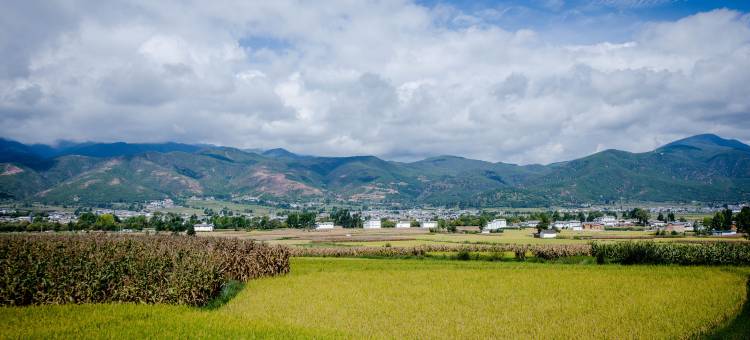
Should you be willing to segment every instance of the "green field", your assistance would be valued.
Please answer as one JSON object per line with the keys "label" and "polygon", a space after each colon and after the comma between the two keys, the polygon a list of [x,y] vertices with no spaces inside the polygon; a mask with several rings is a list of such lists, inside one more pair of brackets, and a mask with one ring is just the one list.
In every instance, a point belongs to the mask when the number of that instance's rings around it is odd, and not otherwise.
{"label": "green field", "polygon": [[233,299],[225,305],[213,310],[176,306],[123,304],[44,306],[16,308],[0,308],[0,317],[4,322],[0,338],[99,337],[199,337],[226,338],[268,337],[377,338],[681,338],[723,327],[738,313],[746,298],[746,282],[750,269],[744,268],[655,266],[577,265],[471,261],[294,258],[290,275],[252,281]]}

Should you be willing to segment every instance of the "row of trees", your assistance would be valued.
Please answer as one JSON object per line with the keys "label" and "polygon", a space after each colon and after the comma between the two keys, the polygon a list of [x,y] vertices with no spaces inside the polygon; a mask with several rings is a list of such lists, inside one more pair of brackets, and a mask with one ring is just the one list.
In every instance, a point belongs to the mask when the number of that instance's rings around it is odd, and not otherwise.
{"label": "row of trees", "polygon": [[345,228],[362,228],[364,222],[362,218],[360,213],[353,213],[346,209],[340,209],[334,208],[330,215],[331,221],[336,225],[341,226]]}
{"label": "row of trees", "polygon": [[750,207],[744,207],[737,214],[733,214],[732,210],[727,208],[715,213],[713,217],[706,217],[703,221],[703,226],[708,230],[727,230],[731,229],[732,225],[736,226],[738,231],[750,233]]}

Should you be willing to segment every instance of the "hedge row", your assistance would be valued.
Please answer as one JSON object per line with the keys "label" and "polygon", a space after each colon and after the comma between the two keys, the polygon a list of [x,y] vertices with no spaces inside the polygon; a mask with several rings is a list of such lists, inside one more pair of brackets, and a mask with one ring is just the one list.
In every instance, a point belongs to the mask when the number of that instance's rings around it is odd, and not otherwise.
{"label": "hedge row", "polygon": [[365,256],[382,257],[392,257],[423,256],[429,252],[512,252],[520,259],[525,259],[527,253],[531,252],[535,256],[546,259],[553,259],[561,257],[590,255],[591,246],[587,244],[551,245],[494,244],[484,244],[440,245],[425,245],[410,247],[338,247],[330,248],[306,247],[292,248],[290,253],[294,256],[333,257],[361,257]]}
{"label": "hedge row", "polygon": [[98,234],[81,235],[8,235],[0,237],[0,305],[58,304],[71,303],[126,302],[186,304],[197,306],[205,304],[219,292],[224,284],[230,280],[246,280],[258,277],[287,273],[289,269],[289,253],[287,248],[268,246],[254,242],[231,239],[201,238],[182,236],[134,236]]}
{"label": "hedge row", "polygon": [[592,243],[591,254],[596,257],[598,263],[649,264],[709,265],[750,265],[750,244],[742,242],[723,242],[690,244],[645,242],[619,242],[617,243]]}

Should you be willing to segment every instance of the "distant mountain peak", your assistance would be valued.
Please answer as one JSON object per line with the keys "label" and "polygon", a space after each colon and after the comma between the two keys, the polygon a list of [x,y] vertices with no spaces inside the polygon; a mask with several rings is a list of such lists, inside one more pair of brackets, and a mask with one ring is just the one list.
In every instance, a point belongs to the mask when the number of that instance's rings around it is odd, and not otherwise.
{"label": "distant mountain peak", "polygon": [[275,149],[270,149],[263,152],[262,155],[265,156],[279,158],[297,158],[302,157],[283,148],[273,148]]}
{"label": "distant mountain peak", "polygon": [[735,139],[725,139],[714,134],[699,134],[672,142],[657,149],[660,150],[674,148],[687,148],[704,150],[719,149],[732,149],[746,151],[750,152],[750,146]]}

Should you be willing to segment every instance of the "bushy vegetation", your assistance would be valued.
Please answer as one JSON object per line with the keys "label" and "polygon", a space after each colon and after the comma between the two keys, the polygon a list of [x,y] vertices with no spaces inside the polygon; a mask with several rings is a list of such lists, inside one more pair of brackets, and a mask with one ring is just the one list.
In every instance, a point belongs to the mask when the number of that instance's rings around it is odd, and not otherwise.
{"label": "bushy vegetation", "polygon": [[712,242],[685,244],[678,243],[646,242],[630,242],[598,243],[594,242],[591,247],[591,254],[597,258],[597,262],[602,263],[609,262],[627,264],[668,264],[691,265],[750,265],[750,244],[735,242]]}
{"label": "bushy vegetation", "polygon": [[482,252],[489,252],[500,253],[511,252],[515,254],[517,259],[522,260],[526,259],[526,254],[530,252],[536,257],[548,260],[572,256],[587,256],[591,254],[590,245],[584,244],[525,245],[521,244],[468,244],[456,246],[454,245],[433,244],[408,247],[302,247],[290,249],[292,256],[333,257],[419,257],[432,252],[455,252],[459,253]]}
{"label": "bushy vegetation", "polygon": [[166,303],[196,305],[203,305],[218,293],[224,284],[232,280],[243,281],[259,277],[287,273],[289,269],[289,254],[286,248],[262,245],[254,242],[231,239],[203,238],[172,236],[117,236],[94,233],[82,235],[8,235],[0,237],[0,305],[13,305],[112,302]]}

